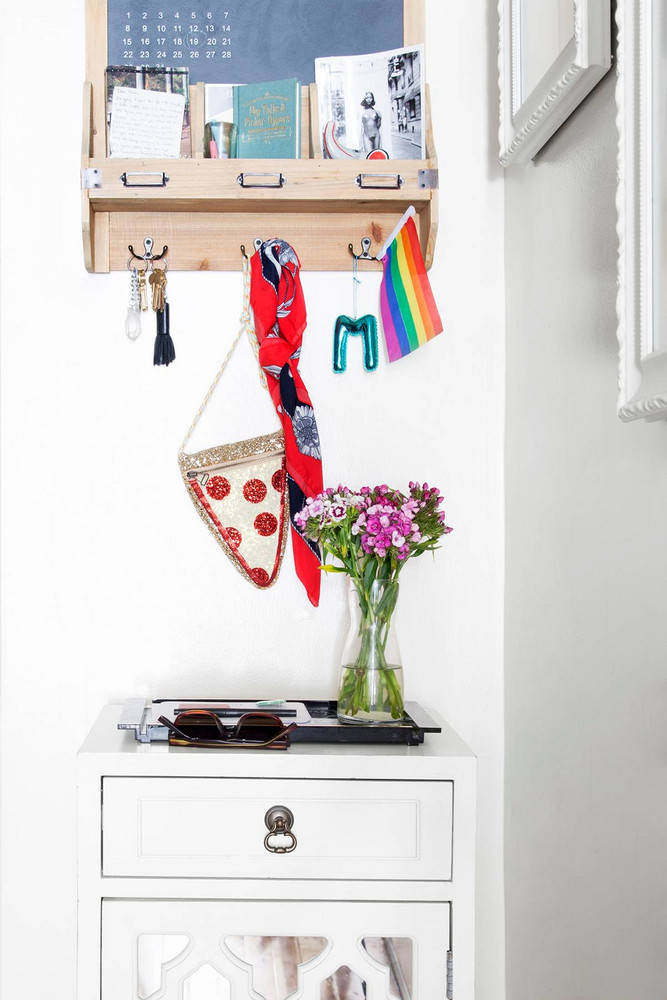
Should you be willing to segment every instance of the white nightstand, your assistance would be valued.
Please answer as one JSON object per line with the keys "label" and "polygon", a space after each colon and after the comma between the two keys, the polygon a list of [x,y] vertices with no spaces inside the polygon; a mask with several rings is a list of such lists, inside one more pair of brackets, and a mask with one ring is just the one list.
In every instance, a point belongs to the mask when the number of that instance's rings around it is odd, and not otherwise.
{"label": "white nightstand", "polygon": [[[121,705],[108,705],[102,713],[79,752],[79,873],[78,1000],[323,1000],[367,998],[371,1000],[473,1000],[474,909],[475,757],[448,726],[419,746],[295,745],[285,752],[182,749],[136,742],[130,733],[116,730]],[[267,813],[278,807],[272,818],[293,816],[292,836],[268,836]]]}

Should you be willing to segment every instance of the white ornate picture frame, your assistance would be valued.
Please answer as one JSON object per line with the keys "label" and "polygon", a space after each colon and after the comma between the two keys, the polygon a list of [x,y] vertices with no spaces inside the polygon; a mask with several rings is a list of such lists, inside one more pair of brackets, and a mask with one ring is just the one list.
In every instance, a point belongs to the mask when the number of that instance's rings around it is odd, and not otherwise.
{"label": "white ornate picture frame", "polygon": [[[610,0],[572,0],[572,34],[530,92],[524,94],[523,73],[527,52],[528,41],[522,37],[522,4],[532,4],[535,0],[499,0],[498,9],[499,15],[500,161],[503,166],[528,163],[611,67],[611,25]],[[549,51],[558,51],[557,40],[544,34],[552,29],[545,17],[543,26],[534,29],[544,37],[533,39]]]}
{"label": "white ornate picture frame", "polygon": [[619,137],[617,206],[619,247],[617,304],[619,352],[619,387],[618,414],[625,422],[637,419],[655,420],[667,418],[667,331],[665,304],[667,300],[667,251],[665,245],[667,194],[667,145],[664,132],[667,109],[660,93],[665,92],[664,47],[667,28],[667,0],[618,0],[616,13],[618,32],[617,120]]}

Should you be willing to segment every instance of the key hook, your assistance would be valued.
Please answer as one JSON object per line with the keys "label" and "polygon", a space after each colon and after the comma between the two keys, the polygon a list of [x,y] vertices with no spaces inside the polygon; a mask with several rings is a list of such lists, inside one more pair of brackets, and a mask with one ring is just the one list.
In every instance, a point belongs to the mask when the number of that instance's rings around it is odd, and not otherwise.
{"label": "key hook", "polygon": [[151,262],[161,260],[168,253],[168,245],[163,246],[162,252],[159,254],[153,254],[152,251],[154,243],[153,239],[147,236],[144,240],[144,254],[142,255],[136,254],[132,245],[127,245],[131,255],[131,259],[141,260],[147,262]]}
{"label": "key hook", "polygon": [[369,250],[371,245],[371,240],[368,236],[361,239],[362,254],[356,254],[352,243],[347,244],[350,253],[355,260],[375,260],[378,259],[369,254]]}

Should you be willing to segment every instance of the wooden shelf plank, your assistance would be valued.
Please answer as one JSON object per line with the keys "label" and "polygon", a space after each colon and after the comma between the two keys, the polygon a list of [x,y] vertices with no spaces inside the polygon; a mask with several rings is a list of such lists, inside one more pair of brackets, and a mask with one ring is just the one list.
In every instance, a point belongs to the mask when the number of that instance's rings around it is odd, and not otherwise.
{"label": "wooden shelf plank", "polygon": [[[363,203],[424,204],[431,200],[433,192],[419,187],[418,170],[433,167],[432,161],[384,161],[370,164],[365,161],[294,160],[240,160],[175,159],[170,161],[92,158],[88,165],[100,169],[101,187],[90,191],[90,199],[94,211],[145,209],[153,205],[172,210],[194,211],[221,210],[226,206],[233,210],[253,210],[258,206],[271,206],[274,211],[297,209],[301,203],[310,210],[316,206],[325,212],[346,211]],[[169,179],[165,186],[125,186],[120,178],[125,173],[134,175],[137,181],[147,180],[142,174],[159,174],[164,171]],[[391,182],[398,173],[403,181],[400,188],[362,188],[355,181],[360,174],[366,175],[368,183],[378,183]],[[284,187],[241,187],[237,179],[242,172],[249,182],[270,183],[281,174],[285,177]],[[273,175],[262,179],[261,174]]]}
{"label": "wooden shelf plank", "polygon": [[[375,204],[362,211],[332,213],[324,219],[320,213],[282,212],[278,215],[261,212],[201,212],[196,214],[151,212],[114,212],[109,214],[109,265],[112,270],[125,270],[129,256],[128,244],[141,247],[145,236],[151,235],[158,247],[169,245],[169,265],[171,270],[237,270],[241,268],[240,244],[244,244],[248,253],[252,252],[254,238],[266,239],[278,236],[293,245],[305,270],[322,271],[350,270],[352,261],[348,249],[349,242],[359,249],[363,236],[370,236],[376,251],[392,230],[403,211],[402,207],[383,211]],[[418,213],[416,219],[425,258],[429,250],[428,243],[429,230],[427,213]],[[380,270],[380,262],[365,261],[359,266],[365,270]]]}

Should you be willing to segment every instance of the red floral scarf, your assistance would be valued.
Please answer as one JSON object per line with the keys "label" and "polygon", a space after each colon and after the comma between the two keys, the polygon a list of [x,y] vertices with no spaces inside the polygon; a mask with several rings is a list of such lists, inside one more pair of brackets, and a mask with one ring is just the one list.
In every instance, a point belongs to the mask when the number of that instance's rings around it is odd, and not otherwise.
{"label": "red floral scarf", "polygon": [[314,606],[319,604],[321,556],[317,545],[302,535],[293,518],[304,506],[306,498],[321,493],[323,486],[320,440],[312,404],[298,369],[303,333],[306,326],[306,312],[299,274],[300,263],[294,249],[283,240],[273,239],[261,244],[251,259],[251,282],[250,301],[254,316],[255,330],[259,346],[259,361],[267,375],[268,387],[284,432],[292,539],[296,572]]}

